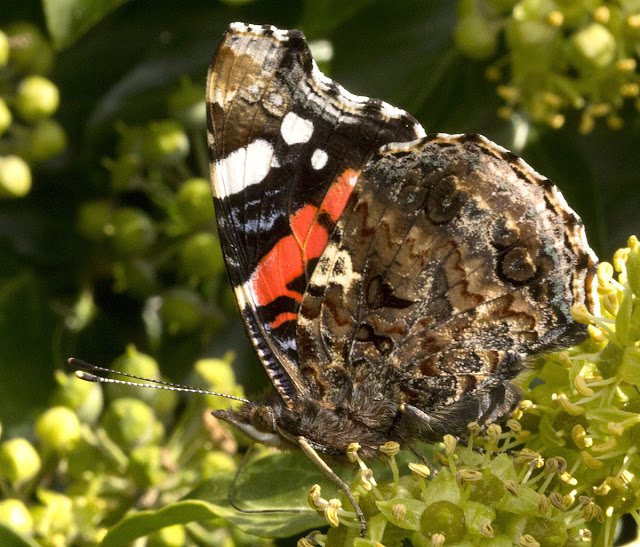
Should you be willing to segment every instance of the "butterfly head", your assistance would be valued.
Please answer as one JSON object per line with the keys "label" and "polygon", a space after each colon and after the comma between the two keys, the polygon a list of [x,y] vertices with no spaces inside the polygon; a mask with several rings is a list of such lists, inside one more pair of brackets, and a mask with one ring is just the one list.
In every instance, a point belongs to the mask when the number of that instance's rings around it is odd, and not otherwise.
{"label": "butterfly head", "polygon": [[212,412],[215,417],[223,420],[237,428],[253,440],[267,446],[271,446],[279,448],[289,448],[297,444],[295,438],[288,435],[282,431],[278,424],[281,412],[278,404],[270,404],[262,402],[249,402],[234,410],[217,410]]}

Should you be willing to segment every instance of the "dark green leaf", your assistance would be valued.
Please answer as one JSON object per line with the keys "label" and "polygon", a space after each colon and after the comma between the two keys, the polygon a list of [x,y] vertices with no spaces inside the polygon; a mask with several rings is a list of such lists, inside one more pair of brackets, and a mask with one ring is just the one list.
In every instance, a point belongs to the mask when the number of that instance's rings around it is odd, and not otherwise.
{"label": "dark green leaf", "polygon": [[0,544],[4,547],[40,547],[40,544],[34,540],[19,533],[1,523],[0,524]]}
{"label": "dark green leaf", "polygon": [[43,0],[43,5],[48,28],[56,49],[62,49],[70,45],[103,18],[128,0]]}

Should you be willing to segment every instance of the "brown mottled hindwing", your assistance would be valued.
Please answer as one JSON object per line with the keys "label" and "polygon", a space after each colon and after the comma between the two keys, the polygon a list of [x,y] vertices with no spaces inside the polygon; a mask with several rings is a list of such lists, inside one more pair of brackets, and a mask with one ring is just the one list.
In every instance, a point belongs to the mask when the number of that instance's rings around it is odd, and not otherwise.
{"label": "brown mottled hindwing", "polygon": [[586,243],[580,220],[565,203],[557,188],[512,154],[482,137],[436,135],[408,144],[389,145],[369,162],[315,270],[302,302],[297,331],[300,368],[322,403],[332,408],[355,391],[371,393],[415,407],[430,417],[434,431],[447,418],[447,432],[454,432],[468,422],[499,418],[511,409],[515,399],[504,387],[522,367],[527,357],[544,350],[565,348],[586,339],[586,327],[574,322],[569,311],[573,303],[585,303],[592,310],[597,304],[593,280],[597,261]]}

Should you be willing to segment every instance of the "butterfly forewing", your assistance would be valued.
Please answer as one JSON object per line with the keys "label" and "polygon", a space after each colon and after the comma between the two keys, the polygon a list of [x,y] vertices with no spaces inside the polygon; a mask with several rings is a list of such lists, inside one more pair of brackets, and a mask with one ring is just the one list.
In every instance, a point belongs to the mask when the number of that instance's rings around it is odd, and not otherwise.
{"label": "butterfly forewing", "polygon": [[378,100],[352,95],[318,71],[302,33],[236,23],[227,32],[211,66],[207,88],[207,103],[212,183],[221,240],[231,281],[250,336],[274,385],[286,401],[295,402],[300,395],[308,392],[308,383],[298,370],[298,353],[295,333],[298,310],[313,270],[326,245],[368,158],[386,143],[411,141],[424,135],[421,126],[405,112]]}

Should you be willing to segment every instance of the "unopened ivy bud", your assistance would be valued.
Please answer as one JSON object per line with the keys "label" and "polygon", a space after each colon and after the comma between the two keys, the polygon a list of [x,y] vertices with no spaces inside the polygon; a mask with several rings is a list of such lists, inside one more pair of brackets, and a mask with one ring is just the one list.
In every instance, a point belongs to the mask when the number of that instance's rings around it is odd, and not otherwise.
{"label": "unopened ivy bud", "polygon": [[33,520],[29,511],[22,501],[15,499],[6,499],[0,502],[0,523],[8,527],[21,534],[29,534],[33,528]]}
{"label": "unopened ivy bud", "polygon": [[111,402],[102,419],[102,425],[113,440],[123,448],[127,449],[148,444],[154,441],[157,434],[157,422],[151,408],[139,399],[121,398]]}
{"label": "unopened ivy bud", "polygon": [[112,215],[111,222],[112,226],[111,235],[112,244],[116,252],[123,255],[128,255],[141,253],[147,250],[155,242],[156,236],[156,231],[153,223],[150,217],[143,211],[137,208],[123,207],[114,211]]}
{"label": "unopened ivy bud", "polygon": [[616,49],[616,43],[615,39],[608,29],[602,25],[597,23],[593,23],[574,34],[571,41],[573,50],[573,60],[579,69],[588,71],[594,69],[603,68],[611,64],[615,57]]}
{"label": "unopened ivy bud", "polygon": [[56,157],[62,153],[67,147],[67,139],[65,131],[59,123],[54,120],[43,120],[36,125],[32,130],[30,137],[31,142],[29,158],[35,161],[40,161]]}
{"label": "unopened ivy bud", "polygon": [[30,23],[19,22],[9,25],[5,30],[7,36],[9,40],[10,50],[10,63],[23,73],[48,74],[53,64],[54,55],[52,47],[36,26]]}
{"label": "unopened ivy bud", "polygon": [[[110,364],[110,368],[117,371],[136,376],[157,380],[161,380],[160,368],[157,361],[152,357],[144,353],[138,351],[134,344],[129,344],[126,348],[124,353],[118,357]],[[140,399],[150,406],[155,409],[155,403],[163,390],[143,389],[135,386],[112,384],[108,384],[106,388],[110,399],[129,398]],[[115,378],[119,377],[114,375]]]}
{"label": "unopened ivy bud", "polygon": [[125,292],[134,297],[140,299],[145,299],[151,295],[157,290],[158,285],[156,265],[151,261],[143,257],[129,257],[120,261],[114,262],[112,272],[114,281],[113,290],[119,293]]}
{"label": "unopened ivy bud", "polygon": [[202,178],[191,178],[182,183],[176,195],[176,200],[178,208],[180,212],[187,222],[195,226],[209,222],[214,218],[214,211],[211,187],[209,182]]}
{"label": "unopened ivy bud", "polygon": [[11,112],[8,107],[5,101],[0,97],[0,136],[9,128],[12,122],[12,117]]}
{"label": "unopened ivy bud", "polygon": [[0,198],[5,197],[23,197],[30,191],[32,182],[31,171],[27,163],[21,157],[11,155],[9,156],[0,156]]}
{"label": "unopened ivy bud", "polygon": [[224,271],[224,260],[222,254],[220,245],[216,237],[212,234],[208,232],[202,232],[190,236],[184,243],[180,251],[180,269],[185,278],[210,279]]}
{"label": "unopened ivy bud", "polygon": [[166,328],[170,335],[175,335],[181,333],[190,333],[195,331],[202,325],[204,318],[204,305],[201,298],[198,293],[190,289],[178,287],[168,291],[163,297],[161,312],[161,316],[166,325]]}
{"label": "unopened ivy bud", "polygon": [[33,75],[27,77],[21,81],[16,90],[15,103],[16,110],[24,120],[31,123],[39,121],[49,117],[56,111],[59,105],[59,93],[58,89],[53,82],[42,76]]}
{"label": "unopened ivy bud", "polygon": [[48,409],[37,420],[35,426],[36,434],[44,450],[62,456],[66,455],[73,451],[80,440],[80,423],[76,414],[70,409],[64,406],[59,406]]}
{"label": "unopened ivy bud", "polygon": [[34,478],[41,468],[41,460],[39,455],[31,443],[23,438],[16,438],[3,442],[0,446],[0,474],[14,484],[21,484]]}
{"label": "unopened ivy bud", "polygon": [[183,525],[177,524],[175,525],[167,526],[150,534],[147,538],[146,545],[148,547],[180,547],[187,544],[187,538],[186,531]]}
{"label": "unopened ivy bud", "polygon": [[79,233],[86,238],[92,241],[97,242],[103,240],[113,228],[111,222],[113,210],[113,204],[106,200],[99,200],[95,201],[89,201],[82,204],[79,209],[77,215],[76,226]]}
{"label": "unopened ivy bud", "polygon": [[180,124],[172,120],[153,122],[149,124],[146,134],[142,142],[142,156],[149,164],[159,164],[175,165],[181,162],[188,156],[190,148],[189,141],[187,136]]}

